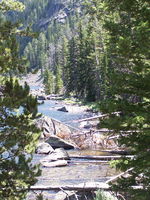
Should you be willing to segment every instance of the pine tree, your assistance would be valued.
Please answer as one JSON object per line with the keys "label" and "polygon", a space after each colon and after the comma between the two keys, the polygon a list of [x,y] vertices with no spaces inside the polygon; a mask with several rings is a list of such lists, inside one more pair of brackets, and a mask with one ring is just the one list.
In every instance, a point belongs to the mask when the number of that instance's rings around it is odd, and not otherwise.
{"label": "pine tree", "polygon": [[110,49],[107,44],[109,36],[107,31],[104,26],[105,22],[105,17],[106,9],[104,1],[100,1],[94,0],[90,1],[86,0],[85,3],[86,10],[88,21],[87,29],[88,35],[87,41],[90,43],[92,50],[89,56],[93,61],[92,62],[93,66],[92,67],[94,71],[93,74],[95,85],[95,89],[94,87],[95,93],[95,99],[100,101],[106,98],[108,87],[109,86],[108,79],[110,67],[108,67],[109,59],[110,61],[109,52]]}
{"label": "pine tree", "polygon": [[67,62],[65,68],[65,83],[67,85],[65,85],[67,93],[66,91],[67,95],[68,94],[72,92],[76,94],[77,79],[78,75],[77,61],[78,57],[77,41],[75,37],[73,37],[68,43],[68,49]]}
{"label": "pine tree", "polygon": [[[36,177],[39,173],[38,167],[31,164],[32,154],[35,149],[35,145],[39,137],[39,129],[36,128],[34,121],[38,116],[37,111],[37,100],[29,94],[29,88],[26,83],[24,87],[19,84],[18,80],[14,78],[14,75],[19,74],[23,71],[22,63],[20,61],[18,54],[18,46],[16,40],[16,35],[21,33],[18,29],[19,25],[16,23],[12,23],[8,21],[4,21],[0,19],[0,73],[1,71],[0,80],[1,85],[0,90],[1,95],[0,96],[0,147],[0,199],[11,200],[21,200],[25,199],[25,197],[31,185],[33,185],[36,181]],[[15,10],[19,10],[23,7],[22,3],[15,1],[10,0],[8,1],[0,1],[0,10],[5,12],[11,9]]]}
{"label": "pine tree", "polygon": [[43,83],[45,87],[45,93],[48,94],[53,94],[55,90],[55,82],[53,73],[48,69],[47,68],[44,72],[43,79],[44,77],[43,82]]}
{"label": "pine tree", "polygon": [[[149,31],[150,23],[150,2],[146,0],[128,1],[120,1],[112,0],[110,1],[105,1],[106,11],[105,20],[105,27],[109,32],[110,36],[109,45],[111,49],[111,59],[112,57],[111,65],[113,65],[113,71],[110,77],[112,85],[110,86],[111,94],[108,100],[101,105],[102,111],[110,114],[110,118],[103,120],[103,126],[115,131],[113,133],[119,135],[118,141],[120,145],[123,145],[130,150],[131,154],[135,157],[132,159],[122,158],[122,160],[116,163],[116,167],[124,171],[130,169],[128,178],[123,177],[118,180],[116,186],[115,184],[113,189],[123,191],[130,195],[130,199],[137,200],[148,200],[150,196],[150,146],[149,148],[150,140],[150,90],[149,92],[150,84],[150,66],[149,57],[150,53],[149,48],[150,35]],[[141,186],[141,189],[133,190],[132,186]],[[121,114],[117,116],[112,113],[117,111]]]}
{"label": "pine tree", "polygon": [[55,92],[56,94],[60,94],[60,92],[61,92],[63,87],[62,74],[62,70],[60,66],[57,66],[56,69],[56,73],[55,86]]}

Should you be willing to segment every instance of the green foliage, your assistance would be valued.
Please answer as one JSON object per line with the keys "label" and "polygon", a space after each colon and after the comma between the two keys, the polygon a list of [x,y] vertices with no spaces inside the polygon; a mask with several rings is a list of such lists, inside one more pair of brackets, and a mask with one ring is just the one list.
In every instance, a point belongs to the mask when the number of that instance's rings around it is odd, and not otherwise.
{"label": "green foliage", "polygon": [[[105,113],[110,113],[110,118],[103,121],[103,127],[106,127],[112,130],[120,136],[118,140],[119,144],[125,146],[135,155],[134,159],[123,159],[119,162],[116,163],[116,167],[124,171],[133,168],[129,173],[131,175],[127,178],[123,178],[119,179],[117,184],[114,187],[115,190],[120,190],[128,192],[130,195],[130,199],[148,200],[150,195],[150,173],[149,175],[150,167],[149,147],[150,139],[150,128],[149,124],[150,103],[149,105],[150,98],[150,94],[149,90],[150,86],[150,81],[149,42],[150,38],[149,29],[150,21],[149,15],[150,6],[149,2],[145,0],[131,1],[120,1],[118,4],[118,1],[113,0],[111,1],[105,1],[106,7],[106,11],[105,27],[110,35],[108,46],[109,45],[111,49],[110,55],[112,59],[110,65],[113,65],[110,81],[112,84],[110,88],[111,93],[110,94],[105,102],[101,103],[101,110]],[[144,188],[142,189],[134,191],[131,186],[141,186]],[[111,113],[117,111],[121,114],[117,116]]]}
{"label": "green foliage", "polygon": [[[43,196],[44,195],[41,194],[37,195],[36,200],[44,200]],[[49,199],[44,199],[47,200]]]}
{"label": "green foliage", "polygon": [[[39,129],[36,128],[34,121],[38,116],[37,111],[37,99],[33,97],[29,94],[29,88],[27,84],[24,85],[24,87],[19,84],[18,80],[13,77],[23,71],[22,63],[19,58],[18,53],[18,45],[16,41],[16,37],[18,30],[19,25],[8,21],[4,21],[0,19],[0,70],[1,74],[0,81],[1,86],[0,89],[0,153],[0,199],[11,200],[24,200],[27,193],[31,185],[35,184],[36,180],[35,177],[39,175],[39,167],[31,164],[32,158],[32,154],[35,150],[35,146],[40,134]],[[22,4],[16,1],[2,1],[0,4],[0,10],[6,11],[11,9],[20,10],[20,7]]]}
{"label": "green foliage", "polygon": [[[100,13],[103,13],[104,6],[99,3],[101,6],[100,8],[96,2],[96,1],[85,2],[86,10],[87,14],[86,15],[86,20],[83,16],[76,24],[78,31],[73,38],[71,38],[68,43],[67,60],[65,68],[65,84],[67,92],[73,92],[79,98],[84,99],[88,101],[93,101],[105,99],[109,85],[108,80],[108,74],[109,70],[108,68],[109,58],[107,45],[108,33],[103,27],[104,21],[104,17],[100,17]],[[94,11],[92,14],[91,12],[94,5]]]}
{"label": "green foliage", "polygon": [[19,58],[17,54],[18,52],[18,45],[16,42],[16,34],[18,26],[18,23],[14,24],[8,21],[3,21],[1,18],[0,20],[0,57],[0,73],[7,73],[11,74],[12,72],[16,71],[16,73],[23,71],[22,69],[22,65],[21,61],[17,62],[15,61],[18,60],[19,60]]}
{"label": "green foliage", "polygon": [[20,3],[22,2],[11,0],[6,0],[8,1],[2,0],[0,3],[0,10],[4,12],[12,10],[19,11],[23,11],[25,9],[24,4]]}
{"label": "green foliage", "polygon": [[33,119],[37,116],[37,100],[30,95],[29,94],[29,88],[26,84],[25,87],[20,86],[17,80],[15,81],[11,78],[6,81],[4,85],[3,96],[0,100],[0,131],[0,139],[1,143],[0,152],[0,176],[1,184],[0,182],[1,189],[0,194],[0,198],[8,199],[24,199],[28,188],[36,182],[36,177],[39,173],[39,169],[31,165],[32,155],[31,155],[35,150],[35,145],[39,136],[39,130],[35,127]]}
{"label": "green foliage", "polygon": [[96,196],[95,200],[118,200],[108,192],[102,191],[103,190],[99,190],[96,192]]}
{"label": "green foliage", "polygon": [[57,66],[56,71],[55,87],[55,92],[56,94],[60,94],[63,87],[62,73],[61,67],[59,66]]}
{"label": "green foliage", "polygon": [[55,87],[54,82],[54,76],[52,72],[47,69],[46,69],[43,76],[44,76],[43,79],[43,83],[45,87],[45,93],[48,94],[53,94],[54,92]]}

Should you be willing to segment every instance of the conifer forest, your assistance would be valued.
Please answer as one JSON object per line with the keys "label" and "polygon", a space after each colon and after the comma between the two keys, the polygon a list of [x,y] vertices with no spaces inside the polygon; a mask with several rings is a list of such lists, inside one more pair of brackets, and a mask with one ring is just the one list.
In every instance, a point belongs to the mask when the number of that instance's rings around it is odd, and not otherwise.
{"label": "conifer forest", "polygon": [[[150,200],[150,0],[0,0],[0,200],[129,200]],[[70,156],[70,162],[63,157],[59,160],[58,156],[56,161],[51,154],[57,154],[57,148],[63,146],[53,146],[51,137],[55,137],[73,145],[84,166],[96,166],[93,161],[88,161],[85,159],[103,159],[108,156],[111,161],[104,165],[104,170],[106,165],[113,167],[116,171],[111,180],[99,181],[103,186],[98,188],[95,185],[81,188],[81,184],[77,185],[73,184],[74,194],[70,194],[64,186],[59,186],[59,190],[68,196],[54,197],[44,196],[43,188],[54,183],[50,175],[48,183],[38,190],[39,177],[44,177],[43,167],[53,175],[53,167],[48,167],[57,162],[67,162],[67,167],[74,166],[77,158],[72,159],[72,154],[64,148]],[[67,126],[63,117],[63,111],[67,113],[64,117],[69,116],[67,105],[59,109],[58,119],[50,116],[48,122],[43,122],[43,116],[38,109],[43,108],[50,102],[54,104],[50,111],[46,107],[46,112],[51,112],[66,101],[71,102],[72,107],[77,106],[84,117],[69,118]],[[48,164],[44,159],[38,163],[35,160],[40,158],[43,153],[36,154],[39,150],[39,141],[43,144],[49,143],[54,149],[48,152],[52,157]],[[123,152],[122,155],[106,154],[102,157],[98,154],[82,156],[82,151],[88,150],[93,151],[110,151]],[[41,84],[36,91],[28,77],[38,77],[37,82]],[[80,126],[72,128],[71,122],[87,121],[82,130]],[[86,106],[90,113],[89,115],[82,110],[82,106]],[[64,134],[59,129],[58,123],[65,127]],[[63,167],[56,168],[63,174]],[[97,120],[96,125],[89,120]],[[35,95],[37,91],[44,92]],[[32,190],[34,195],[29,196]],[[103,142],[99,143],[97,143],[104,138]],[[70,132],[66,133],[69,128]]]}

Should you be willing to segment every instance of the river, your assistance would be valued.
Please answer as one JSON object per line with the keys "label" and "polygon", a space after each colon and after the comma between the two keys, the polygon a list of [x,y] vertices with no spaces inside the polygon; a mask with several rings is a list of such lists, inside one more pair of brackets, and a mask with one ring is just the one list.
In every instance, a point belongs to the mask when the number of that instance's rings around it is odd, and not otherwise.
{"label": "river", "polygon": [[[80,160],[72,159],[69,165],[64,167],[60,167],[50,168],[41,167],[42,173],[40,177],[38,177],[38,181],[35,185],[48,185],[50,186],[59,185],[60,187],[64,185],[69,185],[82,183],[89,182],[93,181],[104,182],[117,173],[116,172],[113,168],[112,170],[107,163],[101,163],[96,161],[94,162],[90,162],[86,160]],[[46,100],[45,99],[44,104],[39,105],[38,110],[38,111],[44,115],[51,117],[63,122],[64,123],[75,127],[78,128],[79,124],[73,121],[75,120],[87,117],[92,115],[92,113],[89,113],[85,111],[82,107],[77,106],[76,110],[75,108],[74,110],[75,106],[76,105],[70,106],[70,111],[67,113],[56,110],[60,107],[64,106],[63,102],[59,101],[51,100]],[[87,149],[89,150],[70,150],[68,151],[69,155],[105,155],[107,154],[103,152],[102,153],[100,149],[95,151],[91,149]],[[33,163],[39,163],[39,160],[43,158],[45,156],[36,154],[33,159]],[[49,192],[45,194],[47,194],[48,199],[53,199],[55,194],[53,192]],[[32,196],[28,198],[32,200]],[[34,88],[32,87],[32,89],[36,89]]]}
{"label": "river", "polygon": [[39,105],[38,109],[39,113],[42,113],[44,115],[48,116],[48,117],[56,119],[64,123],[72,126],[77,128],[79,125],[79,123],[75,122],[76,120],[81,119],[92,116],[94,114],[85,111],[83,106],[71,105],[67,105],[67,107],[69,110],[69,112],[63,112],[56,110],[59,108],[64,106],[64,104],[60,101],[50,100],[46,100],[45,99],[44,104]]}

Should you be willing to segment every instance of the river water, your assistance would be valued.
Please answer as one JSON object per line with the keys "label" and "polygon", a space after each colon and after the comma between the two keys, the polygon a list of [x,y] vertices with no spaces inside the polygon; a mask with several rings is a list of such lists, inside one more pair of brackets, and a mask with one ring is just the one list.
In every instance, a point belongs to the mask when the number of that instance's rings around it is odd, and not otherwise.
{"label": "river water", "polygon": [[[86,110],[84,106],[76,105],[66,105],[69,112],[64,112],[56,110],[64,106],[64,102],[59,100],[46,100],[43,102],[45,103],[38,106],[38,112],[49,117],[56,119],[62,122],[75,127],[77,127],[80,125],[77,123],[73,121],[80,119],[81,119],[95,115],[92,113],[86,112]],[[31,91],[38,90],[39,88],[39,86],[37,85],[33,85],[31,86],[30,87]]]}
{"label": "river water", "polygon": [[[38,181],[36,185],[59,186],[76,184],[94,181],[103,182],[104,182],[117,173],[116,172],[113,168],[112,170],[107,163],[101,163],[96,161],[94,162],[90,162],[86,160],[80,160],[72,159],[68,166],[62,167],[49,168],[41,167],[42,173],[40,177],[38,177]],[[60,107],[64,106],[62,102],[60,101],[50,100],[46,100],[43,104],[39,105],[39,107],[38,111],[44,115],[51,117],[63,122],[64,123],[75,127],[78,128],[79,124],[73,121],[83,118],[87,117],[92,115],[93,114],[87,112],[83,109],[78,106],[78,108],[74,109],[75,106],[71,106],[69,112],[67,113],[59,111],[57,111],[58,107]],[[91,149],[87,149],[89,150],[69,150],[68,152],[70,156],[73,155],[106,155],[106,153],[105,153],[100,150],[95,151]],[[44,159],[44,155],[38,155],[36,154],[33,159],[33,163],[39,163],[40,159]],[[48,197],[50,194],[50,196],[51,197],[47,199],[53,199],[54,192],[48,192]]]}
{"label": "river water", "polygon": [[[79,161],[80,162],[74,161],[67,166],[68,167],[54,168],[42,168],[42,175],[39,179],[39,183],[45,185],[49,183],[49,184],[53,182],[53,184],[66,184],[81,183],[81,182],[93,180],[98,181],[103,181],[113,174],[114,174],[114,170],[110,169],[110,167],[106,164],[101,164],[96,162],[94,163]],[[39,106],[39,112],[43,114],[44,115],[54,118],[67,124],[72,125],[76,127],[78,126],[78,124],[71,122],[71,121],[86,117],[91,114],[79,109],[75,112],[71,112],[65,113],[66,112],[57,111],[57,108],[63,106],[61,102],[50,100],[46,100],[43,104]],[[87,150],[71,150],[67,152],[71,155],[106,155],[106,153],[102,152],[99,150],[93,151],[95,150],[89,149]],[[42,157],[43,159],[43,155],[36,155],[34,158],[34,162],[38,162]]]}

